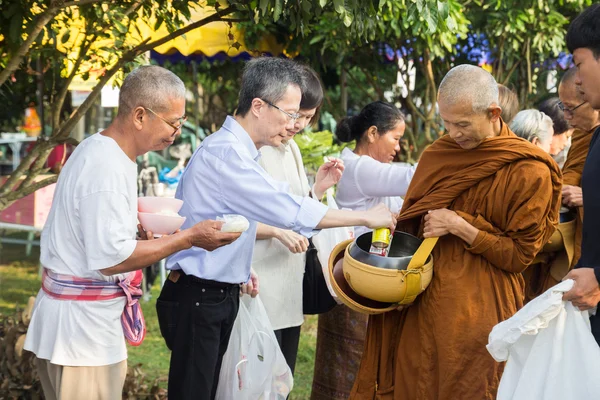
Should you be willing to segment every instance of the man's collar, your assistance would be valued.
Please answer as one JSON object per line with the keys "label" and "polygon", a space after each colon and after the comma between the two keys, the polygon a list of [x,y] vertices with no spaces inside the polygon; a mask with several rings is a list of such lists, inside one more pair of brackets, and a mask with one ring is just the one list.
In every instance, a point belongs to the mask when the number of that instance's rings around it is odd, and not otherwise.
{"label": "man's collar", "polygon": [[250,136],[240,124],[232,116],[228,116],[223,124],[223,128],[231,132],[247,149],[254,160],[258,160],[260,154]]}

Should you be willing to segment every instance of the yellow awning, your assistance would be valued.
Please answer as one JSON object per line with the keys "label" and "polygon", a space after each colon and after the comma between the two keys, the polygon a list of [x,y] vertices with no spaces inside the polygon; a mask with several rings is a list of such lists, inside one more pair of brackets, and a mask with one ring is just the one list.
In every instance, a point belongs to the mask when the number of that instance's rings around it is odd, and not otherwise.
{"label": "yellow awning", "polygon": [[[212,22],[153,49],[158,53],[168,55],[178,52],[185,56],[196,54],[201,54],[211,58],[221,52],[232,58],[244,53],[265,52],[275,55],[283,54],[283,47],[271,36],[266,37],[259,41],[256,49],[249,50],[246,46],[243,39],[243,33],[234,24],[231,28],[227,22]],[[154,22],[148,23],[138,20],[138,27],[144,38],[150,37],[152,42],[170,34],[163,23],[155,32],[152,27]],[[209,16],[213,13],[212,9],[208,11],[199,6],[192,10],[188,25]],[[231,46],[236,42],[241,45],[237,48]]]}
{"label": "yellow awning", "polygon": [[[203,55],[207,57],[213,57],[220,53],[232,58],[244,53],[269,53],[273,55],[281,55],[284,51],[283,47],[271,36],[267,36],[260,40],[256,49],[248,50],[243,39],[243,33],[234,25],[230,27],[227,22],[218,21],[209,23],[186,34],[157,47],[153,50],[164,55],[171,55],[179,51],[183,56],[196,55]],[[71,71],[78,56],[79,50],[84,41],[85,23],[84,18],[79,16],[77,8],[72,8],[72,18],[62,23],[61,16],[57,19],[60,27],[57,37],[57,49],[65,54],[66,74]],[[92,58],[80,67],[79,71],[88,72],[89,76],[85,81],[79,77],[73,82],[73,86],[80,90],[94,86],[99,76],[118,60],[109,50],[115,46],[114,37],[95,41],[88,53]],[[141,17],[136,21],[137,29],[133,26],[125,37],[124,47],[133,47],[149,38],[150,42],[158,40],[169,34],[165,24],[154,30],[155,21],[153,17],[145,21]],[[190,18],[181,28],[213,14],[214,8],[197,5],[191,12]],[[63,44],[62,40],[68,32],[68,38]],[[235,42],[240,44],[234,47]]]}

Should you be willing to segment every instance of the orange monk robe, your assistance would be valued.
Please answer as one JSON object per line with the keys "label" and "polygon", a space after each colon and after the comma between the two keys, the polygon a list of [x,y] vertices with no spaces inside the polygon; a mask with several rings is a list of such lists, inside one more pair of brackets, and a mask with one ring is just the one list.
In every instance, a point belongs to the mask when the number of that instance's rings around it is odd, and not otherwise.
{"label": "orange monk robe", "polygon": [[[568,152],[567,159],[563,167],[563,185],[581,186],[581,180],[583,169],[587,156],[591,139],[594,131],[588,132],[577,130],[573,134],[571,147]],[[573,260],[571,264],[571,268],[576,264],[580,257],[581,253],[582,226],[583,224],[583,207],[577,207],[577,220],[575,242],[575,250]]]}
{"label": "orange monk robe", "polygon": [[475,149],[463,150],[448,136],[441,137],[424,153],[409,188],[399,220],[399,229],[418,235],[423,229],[422,217],[430,210],[449,207],[481,231],[471,247],[453,234],[441,237],[434,250],[434,276],[428,288],[409,308],[370,317],[365,350],[351,399],[410,400],[471,400],[494,399],[504,365],[494,361],[485,348],[489,333],[496,324],[512,316],[523,305],[523,280],[521,274],[554,231],[560,207],[561,173],[555,162],[535,146],[517,137],[503,124],[500,136],[487,139]]}
{"label": "orange monk robe", "polygon": [[[583,221],[583,207],[576,207],[576,221],[573,260],[570,265],[565,265],[564,259],[555,259],[556,254],[548,254],[549,261],[535,264],[528,268],[524,274],[525,282],[525,302],[530,301],[558,283],[579,260],[581,253],[581,245]],[[584,165],[586,160],[593,131],[589,132],[577,130],[573,133],[571,147],[568,152],[567,159],[563,167],[563,185],[581,186],[581,178]]]}

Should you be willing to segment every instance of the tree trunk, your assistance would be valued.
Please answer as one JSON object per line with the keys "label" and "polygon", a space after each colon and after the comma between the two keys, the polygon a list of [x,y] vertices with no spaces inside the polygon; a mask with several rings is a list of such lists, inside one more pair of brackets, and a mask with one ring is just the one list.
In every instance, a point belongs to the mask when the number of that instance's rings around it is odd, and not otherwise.
{"label": "tree trunk", "polygon": [[347,81],[346,70],[342,68],[340,76],[340,110],[342,118],[347,115],[348,103]]}

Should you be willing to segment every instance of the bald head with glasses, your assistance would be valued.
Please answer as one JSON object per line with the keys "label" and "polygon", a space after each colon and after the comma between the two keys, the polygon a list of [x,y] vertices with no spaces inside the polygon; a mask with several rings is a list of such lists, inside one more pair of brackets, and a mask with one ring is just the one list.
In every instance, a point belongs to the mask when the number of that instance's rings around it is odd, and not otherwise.
{"label": "bald head with glasses", "polygon": [[127,75],[120,89],[118,114],[112,125],[114,129],[111,130],[116,139],[132,159],[149,151],[163,150],[174,142],[180,133],[187,118],[185,114],[185,96],[186,90],[183,81],[169,70],[155,65],[145,65],[137,68]]}
{"label": "bald head with glasses", "polygon": [[594,110],[591,106],[583,97],[576,84],[576,77],[577,69],[574,67],[565,72],[559,85],[558,92],[560,100],[558,105],[563,111],[565,119],[567,120],[571,127],[590,133],[600,125],[600,111]]}

